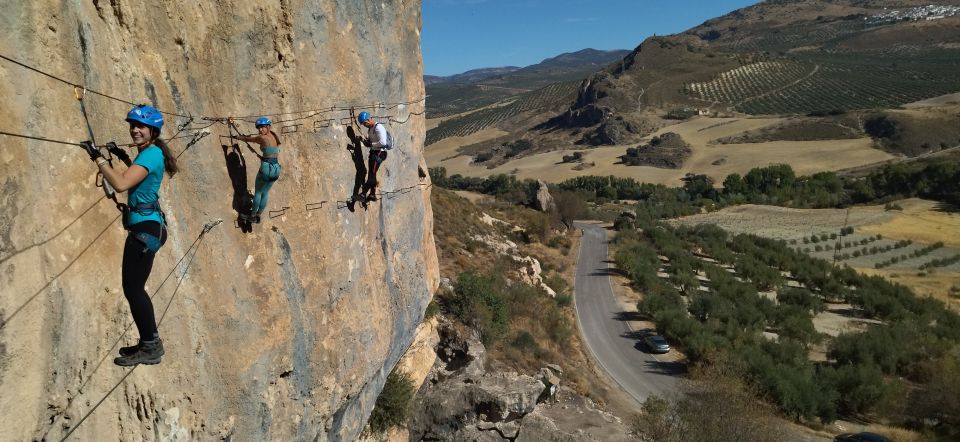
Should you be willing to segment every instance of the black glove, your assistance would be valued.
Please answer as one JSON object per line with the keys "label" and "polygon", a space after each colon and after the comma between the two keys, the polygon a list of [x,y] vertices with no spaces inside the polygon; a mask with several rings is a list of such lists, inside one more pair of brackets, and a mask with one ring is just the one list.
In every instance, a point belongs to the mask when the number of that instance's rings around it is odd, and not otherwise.
{"label": "black glove", "polygon": [[108,150],[108,151],[119,159],[125,164],[130,165],[132,161],[126,151],[119,147],[115,142],[112,141],[105,144]]}
{"label": "black glove", "polygon": [[88,154],[93,162],[98,160],[96,159],[102,158],[103,154],[99,150],[91,141],[84,141],[80,143],[80,144]]}

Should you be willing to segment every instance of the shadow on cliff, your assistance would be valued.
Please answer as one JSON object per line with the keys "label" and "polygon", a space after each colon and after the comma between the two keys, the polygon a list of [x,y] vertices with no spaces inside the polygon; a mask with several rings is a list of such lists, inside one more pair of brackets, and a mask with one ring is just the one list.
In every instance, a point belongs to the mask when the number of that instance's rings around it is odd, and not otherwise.
{"label": "shadow on cliff", "polygon": [[252,231],[251,225],[247,222],[240,220],[239,214],[244,213],[249,213],[251,208],[250,206],[253,196],[249,193],[247,183],[246,162],[238,143],[234,143],[229,145],[221,144],[225,162],[229,177],[231,181],[233,193],[232,200],[232,208],[238,213],[237,224],[244,233],[248,233]]}
{"label": "shadow on cliff", "polygon": [[367,170],[364,161],[361,137],[357,135],[352,126],[348,126],[346,132],[350,142],[347,146],[347,150],[351,153],[351,158],[354,164],[355,170],[355,178],[354,187],[347,207],[352,212],[355,208],[355,202],[366,180]]}

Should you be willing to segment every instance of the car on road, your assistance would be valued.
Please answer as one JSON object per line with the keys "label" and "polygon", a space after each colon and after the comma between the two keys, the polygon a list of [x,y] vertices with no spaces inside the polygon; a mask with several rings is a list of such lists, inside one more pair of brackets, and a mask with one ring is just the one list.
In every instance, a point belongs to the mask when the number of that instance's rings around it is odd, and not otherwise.
{"label": "car on road", "polygon": [[652,334],[643,338],[643,343],[646,348],[651,352],[661,354],[670,352],[670,345],[664,337],[659,335]]}
{"label": "car on road", "polygon": [[866,432],[859,433],[846,433],[838,435],[834,438],[834,442],[891,442],[891,440],[883,436],[874,433]]}

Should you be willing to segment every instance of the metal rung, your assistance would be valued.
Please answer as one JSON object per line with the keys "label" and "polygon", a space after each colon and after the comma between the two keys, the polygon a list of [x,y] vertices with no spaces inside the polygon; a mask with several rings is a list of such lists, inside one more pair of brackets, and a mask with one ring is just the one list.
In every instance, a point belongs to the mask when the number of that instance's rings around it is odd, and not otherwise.
{"label": "metal rung", "polygon": [[305,210],[309,212],[310,211],[317,210],[323,208],[323,205],[328,202],[326,201],[322,201],[318,203],[307,203],[305,206]]}
{"label": "metal rung", "polygon": [[303,124],[296,124],[292,125],[286,126],[281,127],[281,134],[286,134],[298,132],[299,128]]}
{"label": "metal rung", "polygon": [[285,215],[286,213],[290,208],[290,207],[285,206],[280,209],[281,210],[269,211],[268,214],[269,218],[271,218],[271,219]]}

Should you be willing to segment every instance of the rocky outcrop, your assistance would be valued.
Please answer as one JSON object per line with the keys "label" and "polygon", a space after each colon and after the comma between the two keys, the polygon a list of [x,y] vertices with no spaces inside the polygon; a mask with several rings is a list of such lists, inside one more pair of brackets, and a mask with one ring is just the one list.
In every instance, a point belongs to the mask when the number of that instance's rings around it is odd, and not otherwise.
{"label": "rocky outcrop", "polygon": [[621,157],[623,163],[632,166],[650,166],[660,168],[679,169],[692,153],[691,147],[676,133],[669,132],[653,138],[649,143],[633,148],[628,148],[626,154]]}
{"label": "rocky outcrop", "polygon": [[[499,440],[503,438],[515,438],[519,428],[518,421],[534,410],[546,387],[541,381],[535,378],[511,373],[488,374],[483,367],[485,350],[481,342],[474,337],[465,338],[446,328],[441,335],[442,339],[438,351],[439,359],[432,376],[418,394],[415,406],[415,413],[410,425],[411,440],[486,440]],[[494,436],[488,432],[497,432],[499,437]]]}
{"label": "rocky outcrop", "polygon": [[539,288],[545,292],[549,297],[556,297],[556,292],[543,281],[543,274],[542,267],[538,259],[529,256],[513,257],[521,266],[518,272],[521,281],[531,286]]}
{"label": "rocky outcrop", "polygon": [[556,205],[547,185],[544,181],[538,179],[538,189],[536,193],[536,197],[534,203],[535,209],[545,213],[555,209]]}
{"label": "rocky outcrop", "polygon": [[437,359],[436,347],[439,345],[439,339],[437,318],[434,317],[429,320],[423,321],[417,329],[414,341],[397,364],[395,369],[409,376],[415,385],[421,385],[429,374]]}
{"label": "rocky outcrop", "polygon": [[[191,114],[195,118],[170,145],[180,156],[180,173],[164,181],[161,201],[169,222],[169,239],[157,256],[149,282],[167,352],[161,365],[122,369],[110,364],[119,347],[137,339],[120,285],[121,253],[125,237],[114,207],[94,185],[94,166],[78,147],[6,138],[0,157],[0,413],[0,440],[58,439],[77,426],[75,440],[354,440],[364,425],[388,373],[410,345],[439,278],[433,233],[429,178],[420,176],[424,134],[422,68],[420,49],[421,1],[365,2],[317,0],[178,2],[38,1],[6,2],[0,18],[0,53],[90,88],[83,101],[98,142],[130,140],[124,118],[131,105],[94,94],[93,90],[132,102],[152,103],[167,113],[164,134],[170,138]],[[4,130],[70,141],[87,139],[87,126],[72,87],[0,59],[0,113]],[[244,149],[231,150],[225,126],[200,117],[261,115],[274,113],[274,130],[282,136],[282,175],[269,195],[269,216],[247,233],[236,225],[235,200],[245,201],[257,171],[257,158]],[[336,205],[352,193],[355,172],[346,139],[348,111],[331,107],[382,103],[398,104],[371,108],[398,141],[380,173],[381,191],[404,190],[352,212]],[[184,151],[187,141],[207,124],[211,135]],[[195,242],[205,223],[219,217],[226,221]],[[238,123],[245,133],[255,130],[247,117]]]}
{"label": "rocky outcrop", "polygon": [[[510,441],[568,441],[627,440],[627,432],[616,417],[595,409],[591,402],[568,391],[560,392],[562,371],[559,366],[547,364],[536,377],[513,373],[488,373],[483,369],[485,350],[478,339],[457,334],[448,326],[441,326],[441,341],[437,349],[439,360],[427,380],[418,393],[409,429],[411,441],[431,440]],[[583,430],[592,427],[596,429],[603,427],[602,435]]]}
{"label": "rocky outcrop", "polygon": [[617,116],[617,117],[606,119],[602,124],[592,131],[585,134],[579,142],[579,144],[585,144],[594,146],[607,145],[618,145],[633,142],[659,128],[654,124],[641,117],[629,117]]}
{"label": "rocky outcrop", "polygon": [[543,274],[542,267],[539,261],[534,257],[521,254],[516,243],[505,238],[486,235],[475,235],[473,239],[487,245],[498,254],[508,256],[520,265],[516,275],[517,279],[531,286],[539,288],[551,297],[556,297],[556,292],[543,281]]}

